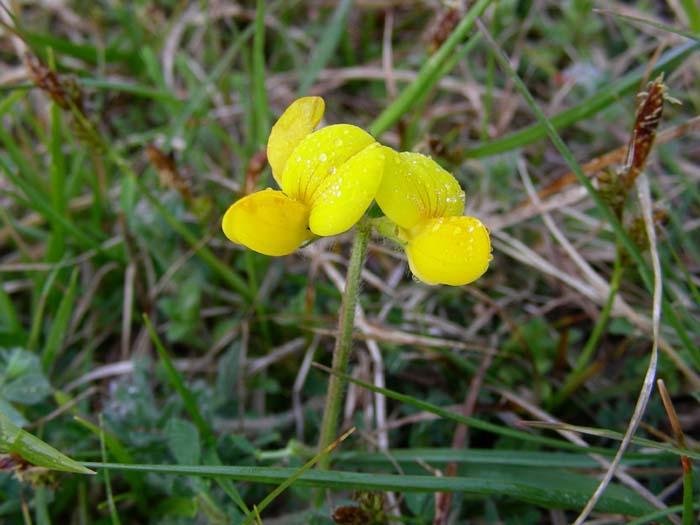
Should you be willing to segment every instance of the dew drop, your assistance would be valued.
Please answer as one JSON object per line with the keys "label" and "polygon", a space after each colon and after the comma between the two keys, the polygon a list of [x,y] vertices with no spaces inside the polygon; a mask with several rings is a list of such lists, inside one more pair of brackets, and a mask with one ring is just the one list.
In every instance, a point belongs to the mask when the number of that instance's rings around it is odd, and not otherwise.
{"label": "dew drop", "polygon": [[334,141],[334,146],[337,147],[341,147],[343,144],[343,140],[339,138],[336,138]]}
{"label": "dew drop", "polygon": [[327,156],[325,153],[321,153],[318,158],[320,162],[326,162],[328,157]]}

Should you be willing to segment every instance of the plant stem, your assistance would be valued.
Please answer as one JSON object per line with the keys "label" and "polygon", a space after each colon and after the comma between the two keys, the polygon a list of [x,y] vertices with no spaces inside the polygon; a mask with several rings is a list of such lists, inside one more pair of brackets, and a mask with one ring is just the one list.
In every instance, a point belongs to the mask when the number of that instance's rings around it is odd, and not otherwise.
{"label": "plant stem", "polygon": [[[352,335],[362,269],[366,253],[369,236],[371,228],[367,219],[363,218],[357,226],[346,277],[346,281],[338,323],[338,333],[334,350],[332,364],[332,369],[341,374],[346,373],[350,353],[352,349]],[[329,385],[323,417],[319,445],[321,451],[335,440],[341,403],[346,380],[337,375],[330,375]],[[319,462],[319,469],[328,470],[330,463],[330,455],[325,455]]]}
{"label": "plant stem", "polygon": [[596,324],[593,329],[573,369],[565,380],[562,388],[555,398],[554,404],[558,405],[568,398],[571,393],[580,385],[581,381],[585,376],[586,368],[598,344],[612,312],[615,299],[619,289],[622,276],[624,272],[624,265],[622,262],[622,247],[617,242],[617,251],[612,274],[610,282],[609,295]]}

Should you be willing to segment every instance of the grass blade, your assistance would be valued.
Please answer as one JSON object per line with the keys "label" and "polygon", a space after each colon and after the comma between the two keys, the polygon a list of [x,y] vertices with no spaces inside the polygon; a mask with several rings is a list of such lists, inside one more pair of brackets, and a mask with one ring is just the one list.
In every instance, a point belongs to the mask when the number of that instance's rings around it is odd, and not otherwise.
{"label": "grass blade", "polygon": [[182,399],[185,407],[200,433],[210,445],[214,442],[215,437],[211,429],[204,419],[199,410],[197,401],[185,384],[183,377],[175,367],[160,339],[146,314],[144,314],[143,319],[147,329],[162,361],[165,367],[169,380]]}
{"label": "grass blade", "polygon": [[73,460],[38,438],[27,432],[13,423],[4,413],[0,412],[0,450],[4,453],[13,453],[17,454],[30,464],[48,469],[83,474],[94,474],[94,472]]}
{"label": "grass blade", "polygon": [[[648,73],[650,77],[655,77],[663,72],[669,73],[678,67],[689,55],[697,50],[699,44],[695,42],[689,42],[668,51],[661,56],[649,74],[646,64],[641,65],[617,81],[600,90],[596,94],[579,104],[547,119],[550,124],[555,130],[564,128],[593,115],[609,106],[623,97],[632,93],[638,88],[641,81]],[[491,156],[526,146],[551,134],[541,119],[538,115],[538,122],[500,138],[472,148],[465,151],[465,156],[471,158],[479,158]]]}
{"label": "grass blade", "polygon": [[[447,476],[405,475],[309,470],[297,478],[296,485],[341,490],[420,492],[450,492],[489,496],[505,496],[550,508],[576,509],[584,504],[596,483],[594,479],[571,472],[529,468],[519,469],[505,468],[495,473],[491,469],[475,471],[471,475],[451,477]],[[85,466],[98,469],[128,470],[141,472],[191,476],[220,476],[255,483],[281,484],[297,473],[297,469],[251,466],[231,466],[225,467],[166,465],[128,465],[109,463],[85,462]],[[653,511],[651,505],[636,494],[623,487],[612,485],[601,500],[599,510],[636,516]]]}
{"label": "grass blade", "polygon": [[47,373],[52,367],[59,351],[63,345],[73,310],[74,302],[77,286],[78,269],[77,268],[72,272],[68,286],[61,300],[46,340],[42,354],[42,368]]}
{"label": "grass blade", "polygon": [[353,4],[353,0],[340,0],[334,12],[314,50],[310,59],[307,67],[301,75],[298,91],[298,95],[302,96],[306,95],[318,76],[319,72],[323,69],[335,52],[340,41],[351,8]]}
{"label": "grass blade", "polygon": [[414,82],[405,88],[393,103],[388,106],[372,123],[369,127],[370,133],[376,137],[380,136],[398,121],[439,79],[443,75],[448,72],[442,67],[450,58],[457,46],[472,29],[478,17],[482,15],[492,0],[479,0],[473,5],[443,44],[422,66]]}
{"label": "grass blade", "polygon": [[348,381],[371,391],[412,406],[419,409],[473,428],[499,435],[536,443],[566,450],[585,451],[590,453],[594,452],[610,456],[611,450],[593,447],[583,447],[567,442],[556,439],[541,436],[487,422],[473,417],[467,416],[446,410],[438,406],[389,389],[379,387],[345,374],[340,374],[327,367],[314,363],[316,367],[325,371],[343,378]]}

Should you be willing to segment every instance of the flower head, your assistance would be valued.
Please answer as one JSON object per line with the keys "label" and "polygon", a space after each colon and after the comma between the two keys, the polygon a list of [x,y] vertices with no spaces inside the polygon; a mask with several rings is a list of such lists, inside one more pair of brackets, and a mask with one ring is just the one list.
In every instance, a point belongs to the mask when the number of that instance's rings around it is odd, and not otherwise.
{"label": "flower head", "polygon": [[267,145],[267,156],[274,176],[282,191],[268,189],[248,195],[231,205],[224,216],[222,226],[224,233],[230,240],[267,255],[278,256],[289,254],[315,235],[328,236],[341,233],[349,229],[360,219],[371,203],[381,181],[387,149],[378,144],[373,137],[358,127],[346,124],[332,125],[314,131],[323,116],[324,102],[320,97],[306,97],[297,100],[290,105],[272,128]]}
{"label": "flower head", "polygon": [[399,235],[406,242],[405,248],[410,268],[416,277],[428,284],[465,285],[477,279],[484,274],[491,259],[491,248],[488,230],[478,219],[462,215],[465,196],[456,179],[429,157],[416,153],[397,153],[388,154],[383,178],[375,197],[378,204],[386,216],[399,227]]}

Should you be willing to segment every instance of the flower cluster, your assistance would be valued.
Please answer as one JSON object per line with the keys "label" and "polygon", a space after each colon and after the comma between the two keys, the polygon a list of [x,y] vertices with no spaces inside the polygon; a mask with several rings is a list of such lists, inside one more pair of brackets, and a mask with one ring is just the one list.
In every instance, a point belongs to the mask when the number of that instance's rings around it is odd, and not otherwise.
{"label": "flower cluster", "polygon": [[415,153],[399,153],[376,142],[372,136],[357,127],[345,124],[333,125],[314,130],[323,116],[325,102],[319,97],[304,97],[293,102],[272,128],[267,147],[267,154],[273,175],[281,190],[266,189],[249,195],[235,202],[224,215],[222,227],[227,238],[260,253],[273,256],[287,255],[315,236],[332,236],[348,230],[363,216],[374,199],[393,224],[406,251],[410,267],[415,276],[429,284],[463,285],[476,280],[486,271],[492,255],[488,231],[477,218],[463,216],[464,194],[455,178],[428,157]]}

